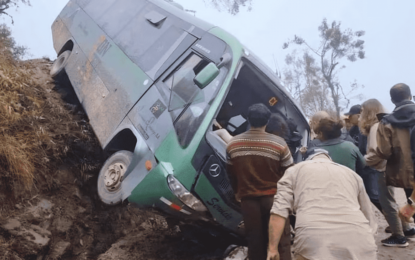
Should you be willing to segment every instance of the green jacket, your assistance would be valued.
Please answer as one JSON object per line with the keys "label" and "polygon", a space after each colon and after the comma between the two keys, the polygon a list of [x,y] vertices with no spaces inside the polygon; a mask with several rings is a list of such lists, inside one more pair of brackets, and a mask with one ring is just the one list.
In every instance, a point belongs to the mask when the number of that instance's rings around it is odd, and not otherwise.
{"label": "green jacket", "polygon": [[360,172],[366,165],[365,160],[363,156],[360,152],[358,148],[352,143],[348,141],[343,140],[336,138],[338,139],[333,139],[321,142],[319,139],[314,139],[309,143],[308,148],[315,147],[319,147],[328,151],[330,156],[334,162],[345,166],[356,172]]}

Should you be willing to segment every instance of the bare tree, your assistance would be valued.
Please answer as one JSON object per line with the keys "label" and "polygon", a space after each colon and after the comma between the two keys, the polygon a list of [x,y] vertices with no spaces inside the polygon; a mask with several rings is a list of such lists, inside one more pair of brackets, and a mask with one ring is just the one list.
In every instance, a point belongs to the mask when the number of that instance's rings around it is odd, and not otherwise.
{"label": "bare tree", "polygon": [[235,15],[239,12],[241,7],[247,7],[249,12],[252,9],[251,4],[252,0],[205,0],[203,1],[212,3],[215,8],[219,10],[226,9],[230,14]]}
{"label": "bare tree", "polygon": [[328,24],[326,19],[323,19],[322,24],[318,27],[320,40],[320,46],[317,48],[312,47],[302,38],[296,35],[295,34],[294,39],[284,43],[283,48],[288,48],[290,44],[294,43],[298,45],[305,45],[312,53],[318,57],[320,64],[321,72],[323,77],[326,82],[331,94],[336,111],[337,116],[340,116],[340,112],[342,108],[341,100],[345,102],[346,108],[350,102],[350,97],[347,96],[356,90],[360,86],[355,82],[350,85],[349,92],[346,93],[344,88],[340,83],[338,76],[338,72],[346,66],[340,64],[340,62],[344,60],[344,58],[352,62],[365,58],[364,41],[359,38],[366,33],[363,31],[359,31],[353,32],[351,29],[341,30],[341,23],[334,21],[330,24]]}
{"label": "bare tree", "polygon": [[329,95],[329,90],[325,81],[323,78],[321,71],[314,57],[306,50],[299,56],[295,49],[291,54],[287,54],[285,61],[286,66],[283,71],[283,80],[287,89],[292,95],[294,99],[298,102],[307,117],[311,117],[315,112],[323,110],[335,114],[335,109],[332,101]]}
{"label": "bare tree", "polygon": [[17,7],[16,8],[21,4],[25,4],[30,6],[30,0],[0,0],[0,15],[6,15],[10,17],[12,21],[12,25],[14,22],[13,17],[7,12],[9,8],[13,7]]}

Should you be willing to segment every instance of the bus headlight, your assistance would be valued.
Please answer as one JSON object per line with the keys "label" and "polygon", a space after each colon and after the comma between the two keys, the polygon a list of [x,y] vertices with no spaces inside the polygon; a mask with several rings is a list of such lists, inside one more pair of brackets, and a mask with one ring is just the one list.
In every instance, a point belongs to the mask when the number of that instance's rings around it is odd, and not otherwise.
{"label": "bus headlight", "polygon": [[167,178],[168,185],[173,194],[179,198],[185,205],[191,208],[196,211],[207,211],[207,209],[200,200],[199,200],[186,189],[174,176],[170,174]]}

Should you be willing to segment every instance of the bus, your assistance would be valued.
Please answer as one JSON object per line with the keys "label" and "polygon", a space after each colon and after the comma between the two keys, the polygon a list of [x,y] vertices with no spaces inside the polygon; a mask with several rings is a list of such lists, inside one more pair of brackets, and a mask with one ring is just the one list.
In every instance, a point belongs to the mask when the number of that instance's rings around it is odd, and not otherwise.
{"label": "bus", "polygon": [[235,198],[226,171],[226,143],[215,133],[218,128],[226,129],[233,137],[250,128],[246,119],[248,106],[257,103],[263,103],[274,113],[281,115],[295,126],[290,131],[302,137],[297,144],[290,147],[295,161],[302,160],[297,148],[307,145],[310,129],[304,114],[285,88],[276,74],[232,35],[222,29],[189,14],[178,4],[165,0],[70,0],[52,24],[53,44],[58,56],[51,69],[51,77],[57,77],[66,73],[97,137],[103,150],[110,155],[100,170],[97,186],[99,196],[103,203],[110,205],[119,203],[125,200],[140,207],[150,207],[170,216],[196,223],[215,225],[225,229],[231,234],[244,237],[244,227],[239,203]]}

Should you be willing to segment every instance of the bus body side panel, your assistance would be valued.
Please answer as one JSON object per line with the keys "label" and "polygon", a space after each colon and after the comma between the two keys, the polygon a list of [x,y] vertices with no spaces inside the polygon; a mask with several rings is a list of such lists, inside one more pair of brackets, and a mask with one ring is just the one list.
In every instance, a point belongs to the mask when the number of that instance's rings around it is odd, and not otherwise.
{"label": "bus body side panel", "polygon": [[165,102],[160,93],[156,87],[152,87],[137,104],[128,115],[128,117],[141,135],[146,141],[153,154],[165,138],[170,132],[174,132],[173,123],[168,110],[168,103]]}
{"label": "bus body side panel", "polygon": [[54,40],[53,41],[53,46],[57,54],[58,54],[68,40],[71,40],[72,36],[65,25],[60,17],[57,17],[53,24],[52,25],[52,36]]}
{"label": "bus body side panel", "polygon": [[[137,101],[154,82],[139,68],[117,47],[85,12],[73,2],[69,2],[67,6],[62,12],[60,16],[71,35],[74,43],[74,48],[65,69],[72,84],[88,116],[101,145],[108,142],[108,138]],[[54,42],[60,45],[63,42],[67,41],[68,34],[60,34],[54,33]]]}
{"label": "bus body side panel", "polygon": [[[242,47],[237,40],[220,30],[218,32],[219,38],[231,46],[233,60],[229,71],[219,91],[208,112],[188,147],[182,148],[179,143],[176,134],[174,130],[169,132],[155,153],[157,159],[161,164],[168,162],[172,167],[174,176],[190,191],[194,184],[194,190],[198,196],[208,208],[210,212],[217,222],[228,229],[238,233],[241,217],[240,213],[228,206],[212,184],[205,176],[198,178],[198,172],[192,164],[193,159],[201,142],[205,137],[206,130],[211,126],[211,122],[222,102],[232,81],[232,78],[242,54]],[[135,202],[141,205],[148,205],[159,200],[159,194],[156,189],[167,186],[167,173],[161,174],[152,174],[147,175],[143,180],[132,192],[129,201]],[[158,187],[153,189],[149,187]],[[206,48],[212,47],[207,45]]]}
{"label": "bus body side panel", "polygon": [[[127,129],[131,131],[137,139],[133,154],[132,160],[125,173],[123,177],[122,186],[122,199],[124,200],[130,196],[132,191],[147,175],[151,173],[153,169],[157,166],[157,162],[153,154],[149,148],[145,140],[138,132],[127,116],[109,138],[111,140],[119,133]],[[148,164],[149,161],[152,167],[149,170],[146,166],[146,162]]]}

